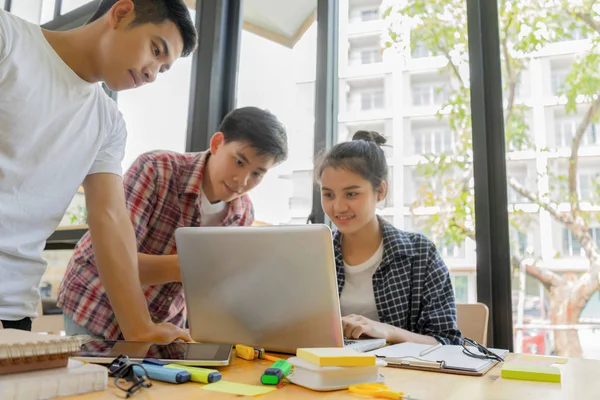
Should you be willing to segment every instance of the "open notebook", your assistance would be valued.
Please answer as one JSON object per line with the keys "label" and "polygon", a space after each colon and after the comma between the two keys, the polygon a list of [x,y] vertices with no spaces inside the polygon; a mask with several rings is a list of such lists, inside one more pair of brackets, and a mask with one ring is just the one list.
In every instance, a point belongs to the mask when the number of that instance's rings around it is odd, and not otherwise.
{"label": "open notebook", "polygon": [[[420,353],[432,347],[432,345],[411,343],[407,342],[382,348],[368,353],[385,359],[390,367],[406,368],[441,372],[480,376],[484,374],[495,365],[499,362],[495,360],[483,359],[472,357],[463,353],[463,347],[459,345],[443,345],[433,351],[421,356]],[[489,348],[489,350],[504,358],[509,352],[505,350]],[[474,354],[481,354],[474,348],[469,348]]]}
{"label": "open notebook", "polygon": [[82,343],[82,339],[76,336],[70,337],[64,337],[11,329],[0,329],[0,375],[4,374],[52,368],[66,367],[68,362],[68,357],[79,350]]}

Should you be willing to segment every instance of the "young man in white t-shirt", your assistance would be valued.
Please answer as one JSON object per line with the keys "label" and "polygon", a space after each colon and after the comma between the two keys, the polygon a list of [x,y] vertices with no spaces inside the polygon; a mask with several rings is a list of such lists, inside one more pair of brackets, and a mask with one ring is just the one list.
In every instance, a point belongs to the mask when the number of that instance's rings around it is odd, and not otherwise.
{"label": "young man in white t-shirt", "polygon": [[46,267],[41,255],[46,239],[54,232],[78,187],[83,184],[86,195],[89,227],[101,277],[125,337],[130,340],[171,341],[179,338],[190,340],[188,332],[169,324],[156,324],[151,320],[140,282],[146,271],[138,268],[135,236],[125,205],[121,167],[126,137],[125,124],[115,102],[106,95],[98,83],[103,82],[113,91],[129,89],[154,81],[158,73],[166,71],[176,59],[194,52],[197,41],[195,28],[183,0],[104,0],[91,22],[82,27],[64,32],[52,32],[0,10],[0,319],[4,327],[30,330],[39,300],[38,288]]}
{"label": "young man in white t-shirt", "polygon": [[[181,227],[196,226],[250,226],[254,219],[253,207],[247,192],[257,186],[269,169],[287,158],[287,136],[285,128],[272,113],[255,107],[244,107],[232,111],[224,118],[218,132],[213,135],[209,149],[205,152],[184,154],[167,151],[156,151],[143,154],[134,162],[125,175],[124,182],[127,204],[136,234],[140,266],[155,272],[142,278],[149,310],[155,322],[169,322],[183,328],[187,320],[174,231]],[[87,334],[113,340],[123,339],[119,321],[116,320],[99,275],[90,237],[87,233],[77,245],[59,289],[58,305],[63,309],[66,335]]]}

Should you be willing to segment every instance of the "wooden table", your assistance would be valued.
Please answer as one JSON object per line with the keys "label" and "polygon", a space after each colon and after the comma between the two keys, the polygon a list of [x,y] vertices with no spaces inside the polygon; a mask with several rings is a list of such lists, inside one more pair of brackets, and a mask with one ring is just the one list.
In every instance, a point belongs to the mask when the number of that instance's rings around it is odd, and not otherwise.
{"label": "wooden table", "polygon": [[[500,367],[497,366],[482,377],[474,377],[432,372],[413,371],[404,369],[382,368],[381,371],[386,378],[386,384],[395,390],[400,390],[420,400],[498,400],[502,399],[511,400],[596,400],[600,398],[600,360],[578,359],[571,359],[563,366],[562,383],[546,383],[501,379],[500,374]],[[201,384],[191,383],[177,385],[155,382],[151,388],[142,390],[130,398],[134,400],[171,399],[185,400],[200,399],[240,399],[241,397],[228,394],[216,393],[203,390]],[[221,369],[224,380],[235,382],[259,385],[260,375],[273,363],[261,360],[250,362],[234,357],[230,366]],[[347,391],[323,392],[315,392],[290,384],[278,390],[258,397],[262,399],[292,400],[301,399],[324,399],[328,400],[370,398],[351,394]],[[68,398],[74,400],[116,399],[122,393],[111,385],[107,391]],[[508,360],[515,356],[509,355]]]}

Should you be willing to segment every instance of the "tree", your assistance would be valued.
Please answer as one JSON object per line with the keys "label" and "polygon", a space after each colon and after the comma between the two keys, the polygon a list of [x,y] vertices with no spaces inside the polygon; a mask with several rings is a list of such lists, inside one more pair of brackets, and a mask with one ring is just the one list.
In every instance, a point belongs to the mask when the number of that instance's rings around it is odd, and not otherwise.
{"label": "tree", "polygon": [[[516,100],[521,75],[540,51],[553,42],[572,39],[575,33],[590,38],[589,51],[576,57],[563,83],[558,84],[559,103],[570,114],[584,111],[573,136],[566,171],[547,167],[538,178],[538,190],[532,190],[513,176],[508,177],[508,186],[563,225],[580,244],[589,262],[589,270],[580,276],[570,273],[560,275],[543,266],[538,254],[528,257],[513,250],[514,268],[525,268],[527,274],[537,279],[547,290],[550,301],[551,324],[556,325],[578,324],[581,312],[590,298],[600,287],[600,250],[591,235],[589,225],[593,218],[600,220],[600,214],[593,212],[600,190],[600,180],[595,177],[593,198],[582,198],[578,190],[579,153],[585,136],[600,117],[600,2],[593,0],[498,0],[505,111],[504,116],[507,151],[533,150],[541,157],[547,159],[556,154],[556,149],[536,148],[527,119],[527,107]],[[384,18],[388,22],[384,40],[384,47],[406,54],[418,44],[427,47],[432,54],[445,57],[448,62],[441,72],[452,77],[447,99],[437,115],[449,124],[455,143],[451,152],[425,155],[417,171],[427,179],[413,208],[432,207],[436,212],[426,218],[424,228],[440,241],[461,244],[467,238],[475,239],[474,192],[470,109],[466,4],[463,0],[405,0],[396,2],[386,7]],[[582,356],[577,330],[557,330],[555,334],[556,352],[561,355]],[[511,208],[510,224],[520,231],[528,230],[527,214]],[[558,206],[567,203],[566,212]]]}

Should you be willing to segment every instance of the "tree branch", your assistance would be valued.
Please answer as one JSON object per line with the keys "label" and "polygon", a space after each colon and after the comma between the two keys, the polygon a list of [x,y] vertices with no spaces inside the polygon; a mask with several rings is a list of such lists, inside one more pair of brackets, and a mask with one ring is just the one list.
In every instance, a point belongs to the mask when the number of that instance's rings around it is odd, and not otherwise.
{"label": "tree branch", "polygon": [[600,23],[594,20],[590,14],[586,14],[581,12],[574,12],[570,10],[568,10],[568,12],[584,22],[590,27],[597,32],[600,33]]}
{"label": "tree branch", "polygon": [[504,55],[505,67],[507,76],[509,83],[508,88],[509,90],[507,104],[507,108],[505,114],[505,127],[507,121],[509,121],[512,115],[514,109],[515,95],[516,82],[513,69],[512,69],[510,56],[509,54],[507,41],[508,39],[508,35],[512,20],[508,20],[504,29],[504,34],[501,40],[501,45],[502,51]]}
{"label": "tree branch", "polygon": [[573,219],[570,215],[562,214],[557,210],[553,204],[548,201],[542,200],[538,196],[527,189],[522,185],[513,177],[509,178],[509,183],[512,188],[520,194],[528,199],[532,202],[538,205],[550,213],[557,221],[567,225],[574,223]]}
{"label": "tree branch", "polygon": [[532,259],[527,260],[516,256],[511,256],[511,263],[514,269],[520,268],[524,265],[527,274],[536,279],[548,290],[559,285],[562,278],[557,274],[547,269],[542,268],[537,265],[537,261]]}
{"label": "tree branch", "polygon": [[600,94],[597,99],[593,100],[585,115],[579,124],[573,138],[571,149],[571,154],[569,158],[569,172],[568,176],[569,194],[569,200],[573,216],[576,220],[580,215],[580,202],[579,195],[577,192],[577,180],[578,156],[578,152],[580,148],[583,135],[585,134],[592,120],[600,109]]}

